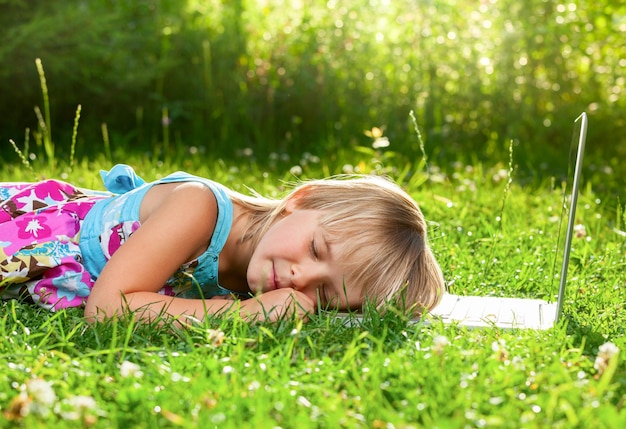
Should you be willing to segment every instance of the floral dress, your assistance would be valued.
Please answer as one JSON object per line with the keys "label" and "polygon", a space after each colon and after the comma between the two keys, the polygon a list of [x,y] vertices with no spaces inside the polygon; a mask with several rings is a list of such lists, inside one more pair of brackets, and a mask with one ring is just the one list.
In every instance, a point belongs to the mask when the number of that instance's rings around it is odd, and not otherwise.
{"label": "floral dress", "polygon": [[219,256],[228,236],[232,222],[232,203],[225,188],[217,183],[182,172],[178,172],[152,183],[145,183],[129,166],[116,165],[112,170],[100,172],[108,192],[85,190],[60,181],[48,180],[37,183],[0,183],[0,299],[20,298],[29,300],[51,311],[84,305],[96,280],[105,264],[119,247],[140,227],[139,208],[144,195],[154,184],[188,181],[201,182],[212,190],[218,202],[218,218],[209,247],[197,258],[184,264],[168,279],[159,292],[166,295],[188,298],[204,298],[232,293],[219,285],[217,276]]}
{"label": "floral dress", "polygon": [[51,310],[59,308],[79,306],[83,304],[93,285],[90,273],[84,267],[78,242],[81,225],[86,215],[95,203],[106,196],[102,195],[89,195],[69,184],[54,180],[47,180],[39,183],[0,183],[0,293],[3,298],[25,298]]}

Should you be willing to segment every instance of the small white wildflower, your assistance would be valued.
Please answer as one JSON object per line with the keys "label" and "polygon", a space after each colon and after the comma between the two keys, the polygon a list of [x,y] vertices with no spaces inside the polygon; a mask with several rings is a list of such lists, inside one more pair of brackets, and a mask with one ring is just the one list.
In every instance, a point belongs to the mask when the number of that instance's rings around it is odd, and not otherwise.
{"label": "small white wildflower", "polygon": [[219,330],[208,329],[207,331],[208,335],[208,340],[210,344],[217,347],[222,345],[225,337],[225,333],[223,331]]}
{"label": "small white wildflower", "polygon": [[581,224],[576,224],[574,227],[574,234],[576,238],[583,238],[587,237],[587,231],[585,225]]}
{"label": "small white wildflower", "polygon": [[493,342],[491,346],[492,350],[493,351],[495,355],[493,356],[498,360],[507,363],[509,358],[509,354],[506,348],[506,344],[505,340],[501,339]]}
{"label": "small white wildflower", "polygon": [[30,380],[27,384],[27,391],[29,395],[34,401],[39,403],[43,405],[53,405],[56,400],[56,396],[52,388],[51,384],[44,380],[40,379]]}
{"label": "small white wildflower", "polygon": [[302,396],[300,396],[297,398],[297,402],[298,404],[307,408],[311,407],[312,404],[311,403],[308,399]]}
{"label": "small white wildflower", "polygon": [[509,171],[505,169],[500,169],[495,173],[493,174],[492,179],[493,181],[497,183],[501,181],[502,180],[507,179],[509,176]]}
{"label": "small white wildflower", "polygon": [[443,351],[450,343],[449,339],[446,336],[440,335],[433,338],[433,345],[432,349],[433,353],[438,354],[444,353],[443,352]]}
{"label": "small white wildflower", "polygon": [[212,423],[216,425],[216,426],[222,423],[226,420],[226,415],[223,413],[217,413],[213,415],[212,415],[210,419]]}
{"label": "small white wildflower", "polygon": [[141,378],[143,375],[143,373],[138,365],[134,363],[128,361],[124,361],[120,366],[120,375],[125,378],[130,377]]}
{"label": "small white wildflower", "polygon": [[176,372],[173,372],[170,377],[173,382],[188,382],[190,381],[189,377],[184,376]]}
{"label": "small white wildflower", "polygon": [[619,353],[619,348],[615,344],[611,342],[607,342],[599,347],[598,354],[595,360],[594,364],[594,368],[601,374],[605,371],[613,357],[617,357]]}
{"label": "small white wildflower", "polygon": [[385,148],[390,146],[390,142],[388,138],[384,136],[383,136],[376,138],[374,142],[373,141],[372,146],[374,149]]}
{"label": "small white wildflower", "polygon": [[491,347],[492,351],[496,353],[500,352],[501,351],[505,348],[505,341],[502,339],[500,339],[500,340],[492,342]]}
{"label": "small white wildflower", "polygon": [[495,397],[491,397],[489,400],[489,404],[495,406],[502,404],[504,402],[504,398],[500,397],[501,396],[497,396]]}
{"label": "small white wildflower", "polygon": [[355,170],[354,166],[350,164],[344,164],[342,167],[342,172],[345,174],[354,174]]}
{"label": "small white wildflower", "polygon": [[51,384],[44,380],[40,379],[35,379],[27,381],[26,385],[26,392],[31,401],[29,408],[30,412],[44,416],[48,414],[51,408],[55,403],[57,399]]}
{"label": "small white wildflower", "polygon": [[64,400],[62,402],[55,410],[64,420],[77,420],[88,414],[95,413],[99,413],[96,403],[93,397],[78,395],[80,396],[74,396]]}
{"label": "small white wildflower", "polygon": [[92,410],[96,409],[96,402],[94,398],[89,396],[80,395],[76,396],[73,396],[66,401],[78,409],[83,410]]}
{"label": "small white wildflower", "polygon": [[438,173],[432,173],[432,171],[429,177],[429,180],[434,183],[442,183],[446,181],[446,177],[444,174]]}
{"label": "small white wildflower", "polygon": [[235,371],[233,367],[228,365],[224,367],[222,371],[225,374],[229,374],[234,372]]}
{"label": "small white wildflower", "polygon": [[298,176],[302,175],[303,171],[301,166],[299,165],[295,165],[290,168],[290,174],[295,175],[293,176]]}
{"label": "small white wildflower", "polygon": [[607,342],[599,347],[599,353],[603,354],[604,355],[609,359],[618,354],[620,350],[619,349],[615,344],[611,342]]}

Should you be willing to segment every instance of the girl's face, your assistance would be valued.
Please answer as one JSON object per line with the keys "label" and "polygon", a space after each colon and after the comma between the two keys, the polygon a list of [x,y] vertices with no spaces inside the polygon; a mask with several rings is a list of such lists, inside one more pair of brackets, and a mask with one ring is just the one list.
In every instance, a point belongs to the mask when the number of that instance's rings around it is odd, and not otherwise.
{"label": "girl's face", "polygon": [[352,285],[344,285],[345,271],[338,257],[340,245],[329,243],[323,228],[319,225],[320,211],[299,209],[289,200],[286,209],[286,214],[278,219],[262,237],[252,255],[247,272],[247,282],[252,293],[262,293],[281,288],[292,288],[305,294],[317,304],[319,299],[319,304],[323,307],[329,304],[334,308],[343,309],[354,308],[362,306],[361,289]]}

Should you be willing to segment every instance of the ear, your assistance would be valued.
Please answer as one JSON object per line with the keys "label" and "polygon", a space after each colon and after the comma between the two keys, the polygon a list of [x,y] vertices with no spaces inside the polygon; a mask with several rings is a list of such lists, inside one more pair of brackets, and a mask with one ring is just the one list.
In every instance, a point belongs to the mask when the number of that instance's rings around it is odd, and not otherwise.
{"label": "ear", "polygon": [[286,214],[290,214],[294,211],[299,208],[298,205],[298,197],[294,195],[291,195],[287,200],[285,205],[284,212]]}
{"label": "ear", "polygon": [[301,188],[288,195],[284,210],[285,214],[290,214],[295,210],[300,208],[300,199],[307,194],[307,188]]}

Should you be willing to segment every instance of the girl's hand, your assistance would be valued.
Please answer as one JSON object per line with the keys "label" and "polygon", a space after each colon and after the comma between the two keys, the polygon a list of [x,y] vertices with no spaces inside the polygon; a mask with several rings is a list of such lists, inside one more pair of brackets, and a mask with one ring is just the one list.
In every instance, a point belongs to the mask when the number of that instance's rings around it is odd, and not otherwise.
{"label": "girl's hand", "polygon": [[263,320],[276,321],[284,317],[289,317],[294,315],[298,318],[306,318],[315,311],[315,302],[303,293],[289,288],[270,291],[262,294],[256,297],[246,300],[241,303],[241,313],[244,317],[248,317],[258,320]]}

